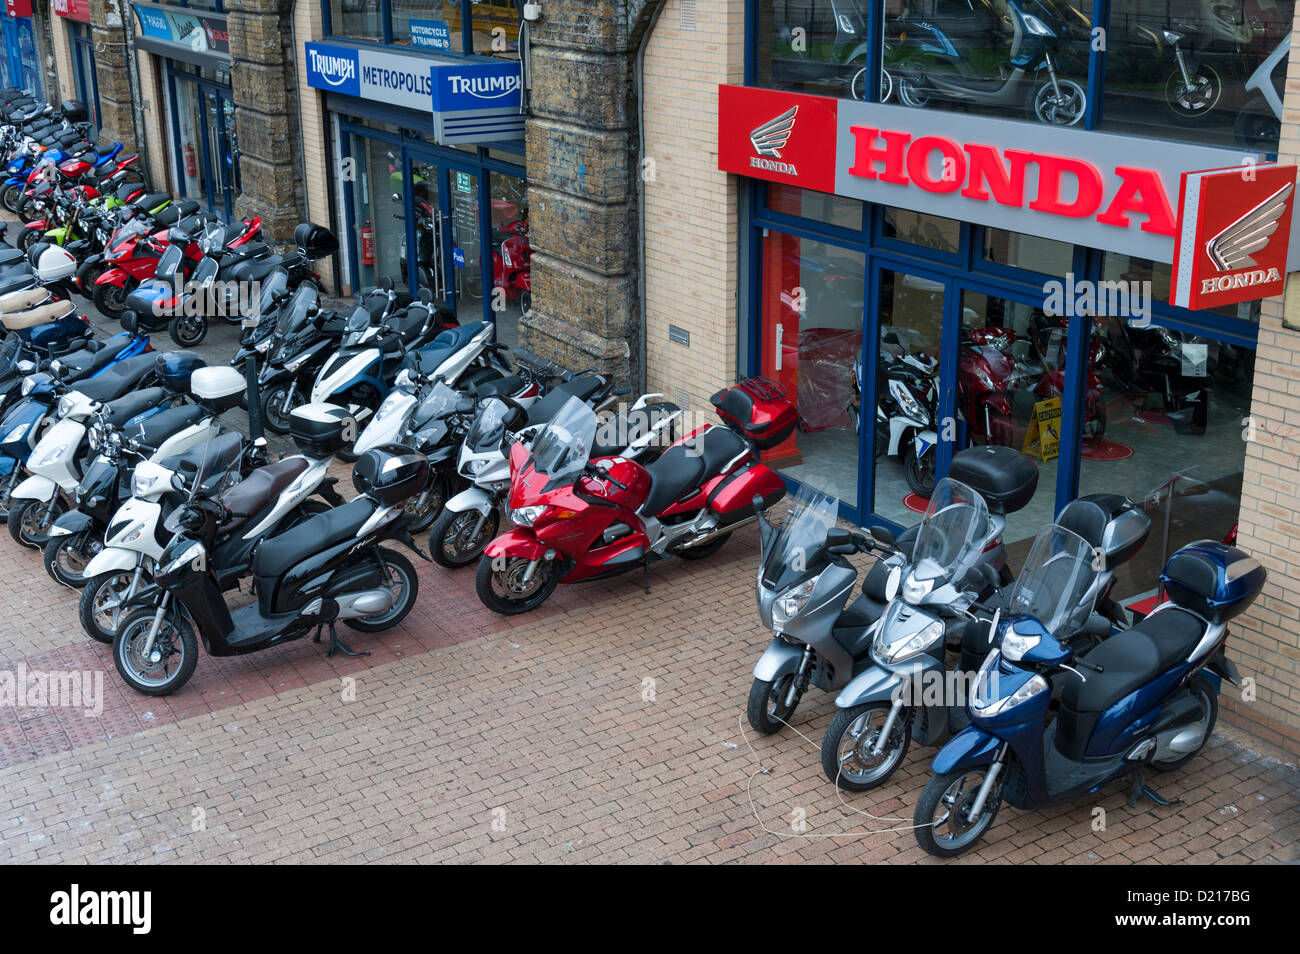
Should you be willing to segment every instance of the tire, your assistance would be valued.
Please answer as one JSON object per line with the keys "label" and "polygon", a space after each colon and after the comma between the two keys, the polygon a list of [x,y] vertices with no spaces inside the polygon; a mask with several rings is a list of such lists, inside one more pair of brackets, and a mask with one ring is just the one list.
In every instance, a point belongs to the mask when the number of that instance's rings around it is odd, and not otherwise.
{"label": "tire", "polygon": [[[12,492],[13,488],[16,484],[10,484],[8,474],[0,482],[0,522],[7,522],[9,508],[12,501]],[[13,466],[18,468],[19,464],[15,459]]]}
{"label": "tire", "polygon": [[935,484],[934,455],[927,453],[925,460],[918,459],[913,448],[909,448],[905,453],[904,462],[905,477],[910,490],[923,498],[928,499],[933,493]]}
{"label": "tire", "polygon": [[15,184],[4,187],[0,195],[0,204],[11,213],[18,214],[17,203],[17,199],[22,193],[22,187]]}
{"label": "tire", "polygon": [[[860,761],[857,753],[863,747],[874,742],[892,707],[890,703],[880,702],[861,705],[839,711],[826,730],[821,750],[822,767],[829,781],[843,789],[855,792],[869,790],[887,781],[905,758],[911,741],[910,714],[907,710],[901,711],[890,733],[890,747],[882,753],[879,763],[863,771],[845,770],[846,765]],[[841,755],[845,743],[852,743],[849,755]],[[876,715],[881,716],[876,726]]]}
{"label": "tire", "polygon": [[100,263],[87,271],[84,276],[83,280],[79,282],[78,289],[81,296],[89,300],[93,300],[94,291],[98,286],[94,283],[98,277],[108,270],[110,263]]}
{"label": "tire", "polygon": [[450,496],[448,482],[441,473],[433,473],[424,491],[407,500],[403,509],[413,519],[408,528],[412,535],[423,532],[429,528],[442,512],[446,501]]}
{"label": "tire", "polygon": [[801,700],[802,694],[797,697],[793,705],[787,707],[783,701],[796,674],[792,671],[774,681],[755,679],[752,684],[747,703],[746,716],[751,727],[761,734],[770,735],[780,731],[794,714]]}
{"label": "tire", "polygon": [[77,534],[64,535],[49,539],[44,548],[44,563],[46,571],[56,582],[73,589],[79,589],[86,584],[87,580],[76,568],[77,563],[83,568],[102,547],[96,534],[96,529],[92,528]]}
{"label": "tire", "polygon": [[23,252],[27,252],[33,244],[37,242],[40,237],[40,233],[36,229],[24,228],[19,233],[14,245]]}
{"label": "tire", "polygon": [[95,308],[111,321],[120,321],[125,308],[125,300],[131,289],[125,286],[119,287],[106,283],[96,285],[92,297]]}
{"label": "tire", "polygon": [[[953,812],[968,808],[978,790],[978,783],[972,783],[972,787],[963,787],[953,796],[956,804],[945,804],[951,788],[977,774],[982,782],[984,769],[973,769],[932,776],[918,800],[914,814],[914,834],[920,847],[930,854],[940,857],[951,857],[961,854],[974,846],[993,823],[1001,803],[1001,784],[997,785],[987,801],[976,824],[958,832],[957,837],[935,836],[936,828],[947,823]],[[936,815],[941,815],[941,821],[936,825]]]}
{"label": "tire", "polygon": [[344,624],[350,629],[365,633],[376,633],[388,630],[400,623],[409,613],[415,604],[418,594],[418,578],[414,567],[404,555],[387,548],[380,548],[390,583],[399,584],[401,590],[392,608],[377,616],[345,620]]}
{"label": "tire", "polygon": [[1084,440],[1100,441],[1104,438],[1107,422],[1106,406],[1099,398],[1094,404],[1094,415],[1092,420],[1084,420]]}
{"label": "tire", "polygon": [[180,348],[192,348],[197,346],[205,339],[209,324],[206,318],[202,316],[193,316],[181,314],[172,318],[168,326],[169,336]]}
{"label": "tire", "polygon": [[[99,574],[87,581],[81,589],[78,608],[78,615],[84,630],[89,637],[98,642],[111,645],[123,619],[119,609],[115,611],[112,605],[124,597],[133,576],[133,571],[116,570]],[[117,615],[117,624],[113,623],[113,615]],[[142,577],[142,584],[148,582],[147,578]]]}
{"label": "tire", "polygon": [[698,560],[706,558],[712,555],[722,548],[730,537],[732,532],[728,532],[715,537],[707,543],[694,547],[675,549],[672,552],[683,560]]}
{"label": "tire", "polygon": [[65,505],[61,499],[56,498],[53,504],[47,506],[44,502],[26,499],[10,510],[7,522],[10,535],[19,545],[31,549],[42,548],[46,541],[44,533],[65,510]]}
{"label": "tire", "polygon": [[476,590],[480,599],[487,608],[503,615],[518,615],[536,609],[551,595],[559,581],[559,569],[556,561],[544,561],[538,569],[533,582],[526,591],[521,588],[515,591],[521,594],[518,598],[496,591],[494,584],[500,583],[504,589],[512,584],[522,586],[522,576],[529,561],[518,558],[507,558],[503,569],[499,572],[493,568],[494,559],[485,555],[480,560],[476,578]]}
{"label": "tire", "polygon": [[1202,711],[1201,725],[1204,731],[1204,736],[1201,744],[1196,750],[1174,760],[1161,762],[1152,761],[1151,768],[1163,772],[1179,768],[1198,755],[1208,741],[1217,722],[1218,707],[1217,694],[1213,688],[1203,676],[1199,676],[1192,680],[1188,687],[1201,705]]}
{"label": "tire", "polygon": [[1084,89],[1078,82],[1058,76],[1055,88],[1050,80],[1042,83],[1032,89],[1027,102],[1027,114],[1030,119],[1048,125],[1069,127],[1081,123],[1085,113],[1087,98]]}
{"label": "tire", "polygon": [[1181,70],[1175,69],[1166,80],[1164,87],[1165,104],[1178,120],[1187,123],[1198,123],[1218,106],[1222,98],[1223,84],[1219,74],[1210,66],[1201,63],[1192,78],[1193,88],[1189,90],[1184,87]]}
{"label": "tire", "polygon": [[895,87],[900,103],[913,108],[923,108],[929,104],[930,94],[915,77],[906,73],[900,73],[896,80]]}
{"label": "tire", "polygon": [[[290,432],[289,414],[281,413],[289,386],[289,383],[282,383],[271,388],[261,394],[261,406],[263,423],[267,430],[280,435],[284,435]],[[295,400],[291,402],[290,411],[306,403],[300,392],[295,388]]]}
{"label": "tire", "polygon": [[474,540],[469,537],[481,516],[478,510],[454,511],[444,508],[432,525],[428,541],[431,558],[439,565],[449,569],[460,569],[480,559],[485,547],[497,534],[500,519],[497,507],[493,506],[483,523],[482,530]]}
{"label": "tire", "polygon": [[[175,612],[168,611],[158,637],[167,651],[159,663],[151,664],[139,658],[132,648],[143,645],[153,622],[156,610],[144,610],[133,613],[124,620],[113,642],[113,659],[120,676],[134,690],[144,695],[155,696],[169,695],[183,687],[191,677],[197,664],[198,645],[192,625]],[[176,654],[181,657],[174,670],[166,670],[169,663]],[[150,672],[158,672],[158,666],[164,667],[161,678],[149,678]]]}
{"label": "tire", "polygon": [[1002,587],[1008,586],[1014,582],[1016,578],[1009,565],[1004,563],[998,572],[999,586]]}

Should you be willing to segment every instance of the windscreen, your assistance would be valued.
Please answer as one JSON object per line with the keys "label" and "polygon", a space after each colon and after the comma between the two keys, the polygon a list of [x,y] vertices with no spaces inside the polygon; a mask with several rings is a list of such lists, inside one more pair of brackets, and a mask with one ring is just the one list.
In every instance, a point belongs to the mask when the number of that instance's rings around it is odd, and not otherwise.
{"label": "windscreen", "polygon": [[485,398],[478,403],[477,413],[466,437],[466,445],[475,452],[489,451],[500,447],[505,435],[505,419],[510,410],[510,406],[498,398]]}
{"label": "windscreen", "polygon": [[594,410],[578,398],[572,397],[540,432],[532,444],[532,462],[535,471],[549,478],[547,487],[575,482],[590,458],[590,451],[595,439],[598,421]]}
{"label": "windscreen", "polygon": [[989,527],[987,507],[982,497],[970,487],[950,478],[945,478],[936,484],[920,528],[913,551],[911,576],[918,581],[934,581],[936,585],[965,573],[980,554]]}
{"label": "windscreen", "polygon": [[317,292],[314,285],[307,283],[302,285],[297,289],[284,310],[277,324],[277,332],[283,335],[291,333],[304,325],[308,319],[310,311],[317,306]]}
{"label": "windscreen", "polygon": [[1013,614],[1030,616],[1040,621],[1050,633],[1065,635],[1082,624],[1091,613],[1095,599],[1092,588],[1097,576],[1091,547],[1081,536],[1052,523],[1044,528],[1035,540],[1010,596],[1009,611]]}
{"label": "windscreen", "polygon": [[786,589],[813,573],[818,572],[825,565],[824,548],[828,531],[837,525],[839,500],[825,494],[808,484],[802,484],[798,493],[791,499],[787,513],[764,556],[762,568],[762,584],[778,592]]}

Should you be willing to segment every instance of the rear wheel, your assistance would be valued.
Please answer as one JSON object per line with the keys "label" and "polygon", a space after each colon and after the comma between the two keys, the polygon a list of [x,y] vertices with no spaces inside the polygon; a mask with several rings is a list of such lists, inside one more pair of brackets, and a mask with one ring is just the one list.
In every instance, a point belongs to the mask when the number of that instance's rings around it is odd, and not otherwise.
{"label": "rear wheel", "polygon": [[52,503],[28,499],[24,499],[10,509],[7,523],[10,535],[19,544],[30,549],[42,548],[46,543],[49,529],[66,508],[61,499],[56,498]]}
{"label": "rear wheel", "polygon": [[169,335],[176,344],[183,348],[193,348],[202,342],[206,336],[208,329],[208,323],[206,317],[199,315],[189,315],[181,314],[172,318],[169,324]]}
{"label": "rear wheel", "polygon": [[1189,684],[1188,689],[1201,708],[1200,726],[1203,732],[1202,741],[1196,749],[1173,760],[1151,762],[1152,767],[1158,771],[1168,771],[1181,767],[1197,755],[1208,741],[1216,724],[1218,711],[1217,694],[1209,683],[1202,677],[1198,676]]}
{"label": "rear wheel", "polygon": [[47,572],[56,582],[74,589],[82,587],[87,581],[84,575],[85,568],[93,557],[103,548],[102,541],[91,528],[78,533],[58,536],[49,539],[44,548],[44,564]]}
{"label": "rear wheel", "polygon": [[905,757],[911,739],[906,710],[901,711],[890,729],[889,736],[878,754],[872,752],[880,737],[892,707],[890,703],[881,702],[861,705],[839,711],[825,733],[821,750],[822,766],[827,778],[839,787],[851,791],[864,791],[878,786],[890,777]]}
{"label": "rear wheel", "polygon": [[114,663],[123,680],[136,691],[149,696],[165,696],[183,687],[192,675],[197,664],[198,646],[192,625],[173,611],[167,611],[151,648],[146,655],[145,648],[157,610],[145,610],[131,615],[124,621],[113,642]]}
{"label": "rear wheel", "polygon": [[430,556],[440,565],[450,569],[462,568],[479,559],[485,547],[497,534],[500,519],[495,505],[486,516],[477,510],[455,511],[444,509],[434,522],[429,537]]}
{"label": "rear wheel", "polygon": [[504,615],[517,615],[536,609],[551,595],[559,581],[560,572],[557,561],[542,560],[530,579],[527,574],[531,561],[522,558],[494,557],[484,555],[480,560],[476,578],[476,589],[480,599],[489,609]]}
{"label": "rear wheel", "polygon": [[997,782],[976,820],[970,820],[970,812],[987,772],[988,766],[932,776],[918,800],[914,815],[914,832],[917,842],[927,853],[941,857],[950,857],[961,854],[974,846],[995,820],[1001,801],[1001,785]]}
{"label": "rear wheel", "polygon": [[675,555],[685,560],[697,560],[706,558],[720,550],[730,537],[732,532],[727,532],[713,538],[707,542],[694,547],[684,547],[671,550]]}
{"label": "rear wheel", "polygon": [[134,574],[130,571],[115,570],[95,575],[82,587],[78,605],[79,617],[84,630],[89,637],[101,643],[111,644],[122,620],[126,615],[121,604],[126,598]]}
{"label": "rear wheel", "polygon": [[363,617],[344,621],[345,625],[358,632],[375,633],[387,630],[401,622],[413,607],[418,594],[418,578],[414,567],[407,558],[393,550],[382,548],[377,551],[381,556],[384,567],[384,587],[394,594],[394,601],[388,610],[370,617]]}

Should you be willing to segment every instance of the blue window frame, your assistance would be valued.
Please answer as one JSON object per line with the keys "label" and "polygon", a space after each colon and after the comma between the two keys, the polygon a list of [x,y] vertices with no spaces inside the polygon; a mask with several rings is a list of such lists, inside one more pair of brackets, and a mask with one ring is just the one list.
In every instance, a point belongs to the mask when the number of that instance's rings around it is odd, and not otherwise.
{"label": "blue window frame", "polygon": [[67,21],[67,25],[74,69],[74,83],[78,98],[85,104],[89,120],[93,123],[96,130],[102,126],[102,116],[93,43],[88,25],[73,21]]}
{"label": "blue window frame", "polygon": [[[493,0],[489,2],[478,0],[445,0],[443,16],[449,7],[459,18],[458,38],[460,50],[442,51],[445,55],[493,55],[492,49],[476,49],[474,36],[475,18],[499,25],[509,22],[517,24],[520,17],[517,3],[512,0]],[[397,45],[408,48],[400,37],[396,37],[394,27],[394,5],[392,0],[369,0],[368,5],[377,7],[378,23],[375,36],[361,36],[335,31],[343,27],[333,22],[332,3],[340,0],[321,0],[324,35],[353,43],[384,45]]]}

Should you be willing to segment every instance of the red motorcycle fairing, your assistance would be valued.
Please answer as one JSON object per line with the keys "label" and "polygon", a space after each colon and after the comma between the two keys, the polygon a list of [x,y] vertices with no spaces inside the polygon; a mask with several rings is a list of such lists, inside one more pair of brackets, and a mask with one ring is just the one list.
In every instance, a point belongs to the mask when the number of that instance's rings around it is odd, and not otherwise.
{"label": "red motorcycle fairing", "polygon": [[530,560],[539,559],[545,554],[546,547],[539,543],[536,536],[530,528],[517,527],[499,535],[488,543],[484,550],[485,556],[492,557],[517,558]]}
{"label": "red motorcycle fairing", "polygon": [[158,258],[150,258],[135,258],[119,262],[117,266],[107,270],[96,278],[95,284],[111,284],[122,288],[131,281],[140,282],[153,277],[156,271]]}

